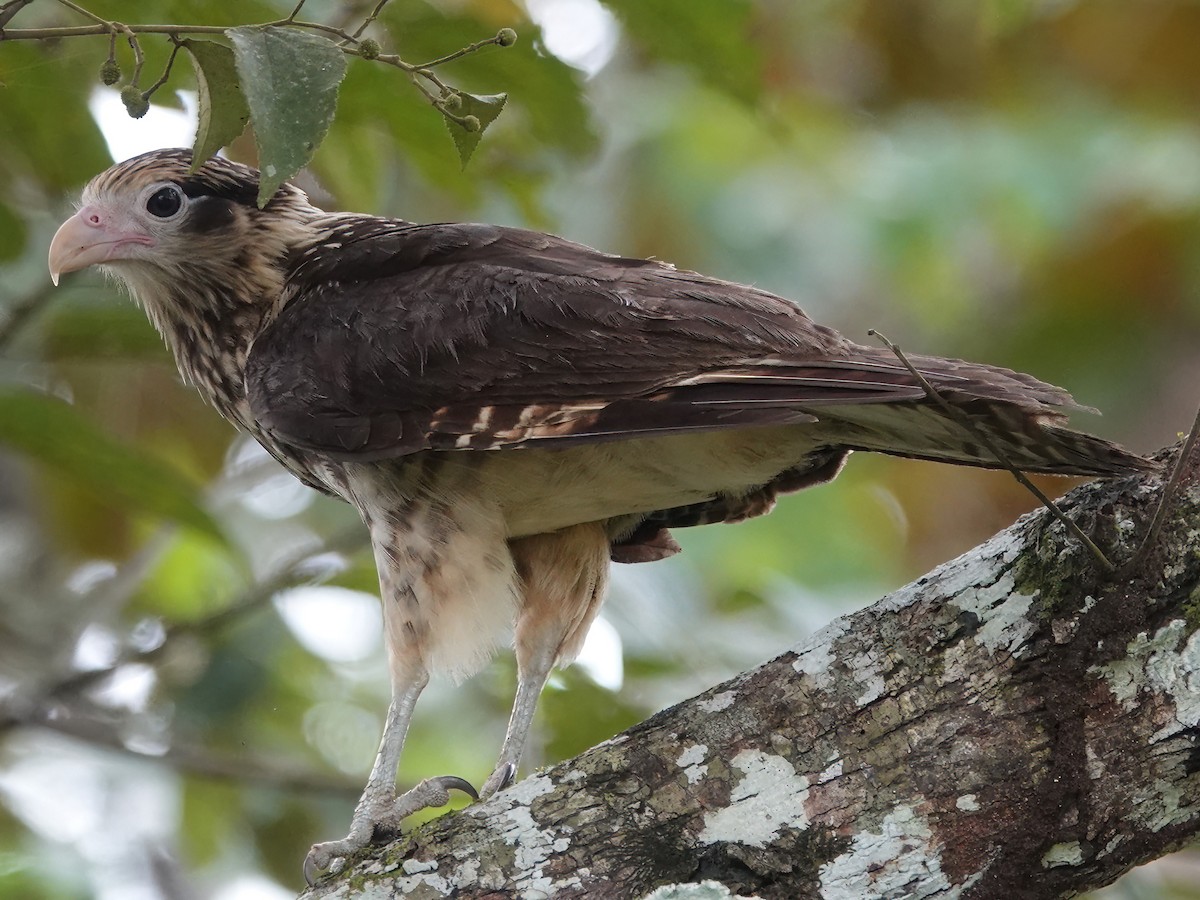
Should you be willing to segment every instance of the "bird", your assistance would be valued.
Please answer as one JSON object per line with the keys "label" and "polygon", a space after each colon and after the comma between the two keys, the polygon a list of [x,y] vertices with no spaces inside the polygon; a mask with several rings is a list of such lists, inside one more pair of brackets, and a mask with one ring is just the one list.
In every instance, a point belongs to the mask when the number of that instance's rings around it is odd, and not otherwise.
{"label": "bird", "polygon": [[[610,255],[550,234],[486,224],[426,223],[319,209],[299,187],[285,181],[260,207],[258,170],[221,157],[193,161],[190,151],[170,148],[134,156],[96,176],[50,242],[51,279],[95,265],[124,285],[162,336],[182,374],[219,413],[255,439],[302,483],[354,505],[368,530],[378,571],[391,696],[380,746],[346,838],[314,844],[303,865],[309,882],[422,808],[447,804],[451,789],[486,799],[513,782],[547,675],[576,656],[603,599],[610,563],[655,562],[681,550],[670,530],[709,523],[731,523],[770,512],[778,496],[832,480],[854,450],[979,467],[1105,477],[1149,470],[1152,463],[1101,438],[1070,429],[1065,418],[1079,407],[1066,391],[1010,369],[916,354],[906,364],[888,349],[859,344],[814,321],[789,299],[652,260]],[[511,632],[519,681],[496,767],[477,792],[465,778],[441,775],[397,793],[398,764],[415,705],[432,672],[465,677],[480,669]]]}

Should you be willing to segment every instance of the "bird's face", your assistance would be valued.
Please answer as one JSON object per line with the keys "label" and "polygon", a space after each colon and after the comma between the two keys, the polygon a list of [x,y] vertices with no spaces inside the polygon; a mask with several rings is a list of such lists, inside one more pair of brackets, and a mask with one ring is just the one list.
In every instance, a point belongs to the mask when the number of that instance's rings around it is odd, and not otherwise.
{"label": "bird's face", "polygon": [[52,280],[57,285],[61,275],[97,264],[119,265],[139,262],[150,265],[169,259],[179,250],[188,230],[189,200],[180,185],[170,181],[152,180],[145,184],[90,185],[84,194],[82,207],[59,228],[52,241],[49,252],[49,267]]}
{"label": "bird's face", "polygon": [[[171,349],[182,372],[228,414],[236,416],[241,387],[240,365],[259,330],[280,307],[288,260],[296,245],[312,234],[314,220],[322,215],[298,188],[284,183],[261,210],[257,204],[259,173],[251,168],[219,158],[208,159],[193,172],[188,150],[158,150],[117,164],[94,178],[84,190],[80,209],[57,230],[49,251],[50,275],[56,284],[61,275],[95,265],[121,281],[139,303]],[[224,353],[213,353],[214,344]]]}
{"label": "bird's face", "polygon": [[209,159],[193,173],[189,151],[163,149],[119,163],[92,180],[84,190],[80,209],[57,230],[49,250],[49,272],[56,285],[61,275],[98,264],[127,284],[140,299],[149,303],[172,290],[246,265],[249,250],[268,252],[278,243],[262,232],[272,223],[287,222],[286,210],[315,212],[300,190],[285,184],[263,211],[257,207],[258,171],[220,158]]}

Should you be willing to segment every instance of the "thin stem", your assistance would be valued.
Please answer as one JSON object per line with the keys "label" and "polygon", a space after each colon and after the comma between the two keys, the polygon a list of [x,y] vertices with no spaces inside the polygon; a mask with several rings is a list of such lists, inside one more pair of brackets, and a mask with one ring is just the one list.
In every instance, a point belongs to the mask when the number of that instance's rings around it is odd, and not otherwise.
{"label": "thin stem", "polygon": [[358,39],[370,25],[374,23],[389,0],[380,0],[368,17],[364,19],[353,34],[354,39]]}
{"label": "thin stem", "polygon": [[[74,37],[93,36],[111,33],[115,29],[127,34],[164,34],[170,36],[198,34],[223,35],[229,30],[229,26],[155,24],[141,24],[127,25],[119,23],[106,23],[86,26],[70,26],[23,29],[9,29],[0,33],[0,40],[47,40]],[[356,39],[342,29],[320,23],[282,19],[257,24],[249,27],[296,27],[319,31],[339,38],[345,41],[357,43]]]}
{"label": "thin stem", "polygon": [[[113,29],[107,25],[73,26],[24,29],[10,29],[0,33],[0,41],[9,40],[50,40],[64,38],[102,35],[112,33]],[[178,35],[189,34],[209,34],[220,35],[228,31],[228,26],[170,25],[147,24],[149,25],[124,25],[120,30],[125,33]]]}
{"label": "thin stem", "polygon": [[1145,537],[1131,558],[1122,568],[1123,573],[1132,572],[1147,556],[1155,544],[1162,529],[1200,437],[1200,410],[1198,410],[1190,430],[1181,448],[1168,480],[1164,486],[1159,503]]}
{"label": "thin stem", "polygon": [[423,73],[413,72],[409,74],[412,83],[430,102],[436,106],[440,101],[440,96],[433,93],[420,81],[417,76]]}
{"label": "thin stem", "polygon": [[413,73],[416,67],[406,62],[396,54],[380,54],[375,61],[396,67],[406,72]]}
{"label": "thin stem", "polygon": [[148,100],[151,95],[166,83],[169,77],[177,55],[182,45],[177,38],[171,38],[174,42],[174,46],[163,71],[159,78],[143,92],[143,97]]}
{"label": "thin stem", "polygon": [[114,24],[108,21],[75,3],[70,0],[57,0],[60,4],[85,17],[95,22],[103,25],[110,30]]}
{"label": "thin stem", "polygon": [[4,28],[8,22],[26,6],[30,4],[34,0],[10,0],[0,6],[0,35],[2,35]]}
{"label": "thin stem", "polygon": [[53,288],[47,280],[42,289],[35,291],[22,300],[16,303],[7,309],[7,316],[0,326],[0,351],[7,347],[27,321],[49,301],[53,292]]}
{"label": "thin stem", "polygon": [[470,54],[476,52],[486,46],[498,44],[498,36],[492,36],[494,37],[476,42],[468,46],[444,56],[414,67],[419,70],[425,70],[433,68],[458,59]]}
{"label": "thin stem", "polygon": [[1038,499],[1094,556],[1104,571],[1110,574],[1115,572],[1116,568],[1080,526],[1064,514],[1052,500],[1026,477],[1024,473],[1013,464],[995,442],[982,429],[978,429],[961,411],[952,406],[928,380],[914,367],[900,348],[875,329],[869,329],[868,334],[876,337],[893,352],[931,398],[946,412],[949,417],[962,427],[974,438],[980,441],[1003,467],[1009,471],[1017,481]]}
{"label": "thin stem", "polygon": [[286,21],[292,22],[300,12],[305,4],[306,0],[299,0],[288,16]]}
{"label": "thin stem", "polygon": [[134,32],[127,27],[118,23],[113,24],[122,30],[126,34],[128,42],[134,54],[135,64],[133,72],[129,83],[133,85],[138,85],[145,60],[140,44]]}
{"label": "thin stem", "polygon": [[276,27],[289,26],[313,30],[334,36],[345,42],[358,44],[358,40],[343,29],[322,23],[287,19],[267,23],[262,27]]}

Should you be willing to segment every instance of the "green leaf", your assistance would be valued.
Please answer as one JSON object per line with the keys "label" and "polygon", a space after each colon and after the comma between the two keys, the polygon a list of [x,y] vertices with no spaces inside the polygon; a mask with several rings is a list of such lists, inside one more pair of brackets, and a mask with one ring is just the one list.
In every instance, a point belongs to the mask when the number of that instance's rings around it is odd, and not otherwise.
{"label": "green leaf", "polygon": [[451,118],[445,116],[445,122],[455,143],[464,169],[481,141],[484,130],[498,117],[507,101],[507,94],[485,95],[476,95],[460,92],[461,104],[453,113],[462,120],[473,116],[478,122],[478,128],[470,130]]}
{"label": "green leaf", "polygon": [[53,468],[106,501],[116,501],[131,509],[153,514],[187,525],[224,543],[225,539],[214,521],[199,504],[197,487],[176,470],[106,436],[68,404],[54,398],[29,391],[8,388],[0,391],[0,444],[22,452]]}
{"label": "green leaf", "polygon": [[250,116],[250,112],[239,81],[233,50],[223,44],[206,40],[189,39],[182,42],[190,55],[195,69],[198,93],[198,125],[193,150],[193,172],[206,160],[241,135]]}
{"label": "green leaf", "polygon": [[236,67],[254,126],[262,173],[258,201],[263,207],[280,185],[307,164],[328,131],[336,107],[338,90],[347,69],[344,54],[330,40],[291,28],[247,26],[226,31],[233,44]]}

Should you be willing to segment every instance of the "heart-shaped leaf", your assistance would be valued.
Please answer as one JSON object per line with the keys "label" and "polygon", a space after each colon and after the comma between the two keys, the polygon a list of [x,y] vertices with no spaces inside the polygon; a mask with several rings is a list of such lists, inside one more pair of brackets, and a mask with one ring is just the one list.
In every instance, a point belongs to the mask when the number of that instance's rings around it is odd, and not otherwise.
{"label": "heart-shaped leaf", "polygon": [[346,72],[345,55],[331,40],[309,33],[282,27],[247,26],[231,29],[226,32],[233,44],[236,67],[249,108],[259,154],[259,166],[262,173],[258,201],[260,206],[264,206],[279,186],[309,162],[327,132],[335,111],[339,87]]}
{"label": "heart-shaped leaf", "polygon": [[455,143],[464,169],[478,146],[485,130],[500,114],[507,100],[507,94],[487,95],[475,95],[460,91],[461,104],[454,109],[454,114],[462,120],[472,116],[479,126],[470,130],[458,121],[446,117],[445,122]]}

